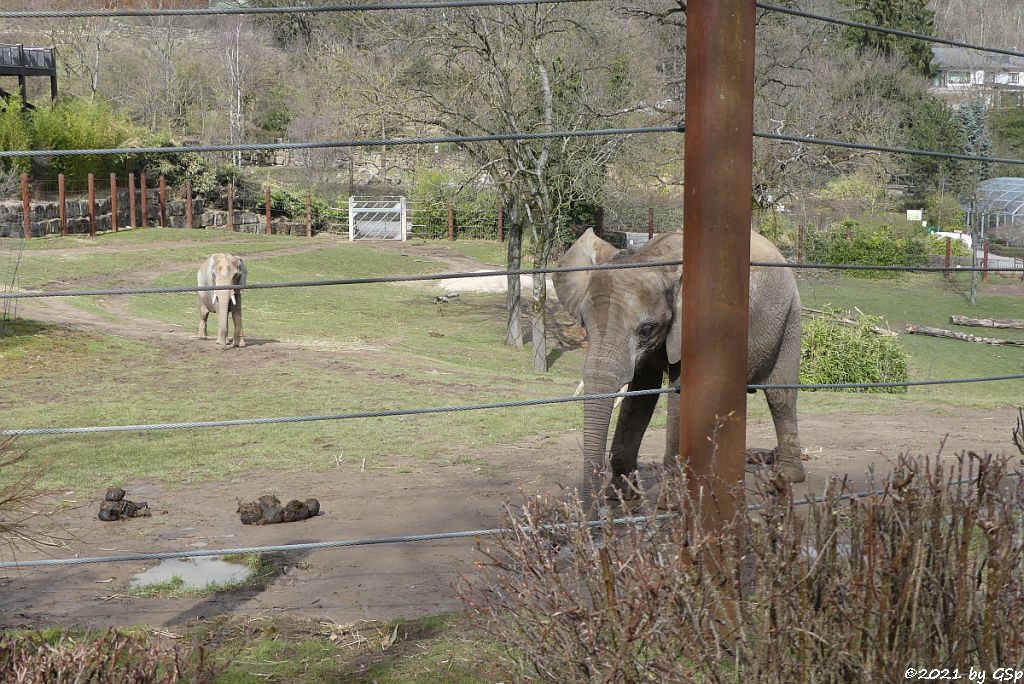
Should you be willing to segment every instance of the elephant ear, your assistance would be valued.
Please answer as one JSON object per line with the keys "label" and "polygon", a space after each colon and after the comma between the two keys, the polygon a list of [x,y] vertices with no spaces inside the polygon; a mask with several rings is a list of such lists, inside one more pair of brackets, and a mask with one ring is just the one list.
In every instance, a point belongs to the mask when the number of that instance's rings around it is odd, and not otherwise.
{"label": "elephant ear", "polygon": [[[619,250],[609,243],[596,236],[593,229],[588,229],[559,260],[559,267],[582,267],[596,265],[608,262],[618,254]],[[592,272],[588,271],[556,272],[552,278],[559,301],[575,318],[580,319],[582,305],[587,292]]]}
{"label": "elephant ear", "polygon": [[243,260],[239,256],[234,256],[235,265],[240,276],[239,279],[239,284],[245,285],[247,280],[247,268]]}
{"label": "elephant ear", "polygon": [[666,339],[666,354],[669,363],[674,365],[680,362],[681,356],[682,302],[680,280],[676,278],[675,293],[673,298],[675,308],[671,326]]}

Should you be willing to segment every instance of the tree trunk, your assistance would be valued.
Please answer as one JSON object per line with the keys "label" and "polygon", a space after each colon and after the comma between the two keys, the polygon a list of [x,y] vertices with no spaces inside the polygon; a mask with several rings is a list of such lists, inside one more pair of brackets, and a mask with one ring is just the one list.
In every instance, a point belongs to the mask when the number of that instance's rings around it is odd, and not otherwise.
{"label": "tree trunk", "polygon": [[[546,276],[542,274],[535,274],[533,278],[532,321],[533,366],[535,371],[545,373],[548,369],[547,361],[546,328],[545,310],[546,302]],[[535,267],[543,268],[547,267],[547,259],[543,259],[539,264],[535,261]]]}
{"label": "tree trunk", "polygon": [[957,332],[939,328],[934,328],[912,324],[907,324],[904,331],[909,334],[916,334],[953,339],[969,342],[998,346],[1024,346],[1024,340],[1011,340],[981,337],[964,333]]}
{"label": "tree trunk", "polygon": [[[505,202],[507,246],[507,269],[512,270],[517,270],[521,268],[521,257],[523,230],[520,211],[514,196],[510,196]],[[506,302],[507,322],[506,345],[518,348],[523,348],[523,337],[520,319],[521,281],[521,275],[509,275],[507,282],[507,298]]]}
{"label": "tree trunk", "polygon": [[1003,329],[1024,329],[1024,320],[1012,319],[982,319],[956,315],[951,315],[950,322],[955,325],[981,327]]}

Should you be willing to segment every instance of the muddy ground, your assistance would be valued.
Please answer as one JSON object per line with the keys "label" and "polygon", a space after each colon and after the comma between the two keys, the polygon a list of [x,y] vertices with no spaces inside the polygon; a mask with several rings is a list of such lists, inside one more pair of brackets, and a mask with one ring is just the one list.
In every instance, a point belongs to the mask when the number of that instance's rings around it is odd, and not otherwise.
{"label": "muddy ground", "polygon": [[[560,485],[574,485],[579,477],[581,435],[570,432],[537,436],[518,445],[496,447],[485,453],[466,454],[487,463],[446,466],[402,459],[368,470],[347,463],[330,472],[255,472],[184,488],[148,481],[126,483],[130,499],[149,501],[154,516],[107,524],[95,518],[102,492],[50,492],[38,501],[39,516],[25,529],[29,536],[59,539],[56,546],[33,547],[19,542],[1,552],[2,559],[27,559],[281,544],[489,528],[497,524],[503,501],[518,502],[524,494],[559,491]],[[130,598],[126,593],[128,578],[153,564],[140,562],[0,571],[0,625],[34,627],[57,624],[73,627],[143,624],[168,625],[227,612],[259,614],[286,613],[345,624],[360,620],[416,616],[459,608],[452,584],[459,574],[473,571],[474,540],[462,540],[380,545],[289,554],[276,558],[277,577],[265,586],[198,598]],[[1016,410],[936,412],[912,408],[894,415],[802,415],[801,438],[808,452],[808,482],[797,487],[796,496],[822,492],[826,478],[848,475],[850,489],[865,489],[870,466],[883,474],[900,452],[936,454],[944,438],[947,458],[962,450],[1003,452],[1013,448],[1009,436],[1016,419]],[[25,301],[22,314],[29,318],[144,340],[166,347],[172,359],[219,351],[195,344],[194,331],[139,318],[110,320],[77,309],[60,300]],[[242,526],[235,511],[237,499],[250,500],[263,493],[276,493],[281,499],[318,497],[323,514],[303,522],[262,527]],[[261,344],[253,344],[236,362],[251,363],[287,355],[301,359],[323,358],[315,348],[283,343]],[[481,264],[440,248],[394,247],[445,261],[454,270],[484,268]],[[645,441],[640,455],[647,468],[661,460],[665,432],[652,430]],[[772,447],[775,435],[769,419],[749,423],[750,446]],[[141,284],[155,276],[152,272],[123,276],[123,285]],[[279,252],[246,257],[255,260]]]}

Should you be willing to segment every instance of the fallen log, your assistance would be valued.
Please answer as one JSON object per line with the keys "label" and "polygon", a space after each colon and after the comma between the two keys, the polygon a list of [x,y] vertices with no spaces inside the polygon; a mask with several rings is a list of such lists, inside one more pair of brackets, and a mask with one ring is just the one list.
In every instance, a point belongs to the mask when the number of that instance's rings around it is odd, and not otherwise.
{"label": "fallen log", "polygon": [[938,328],[934,328],[912,324],[907,324],[904,331],[909,334],[916,334],[936,337],[947,338],[982,344],[1002,346],[1024,346],[1024,340],[1011,340],[992,338],[987,338]]}
{"label": "fallen log", "polygon": [[1008,319],[981,319],[964,316],[954,315],[950,315],[950,322],[955,325],[1005,329],[1024,329],[1024,320]]}

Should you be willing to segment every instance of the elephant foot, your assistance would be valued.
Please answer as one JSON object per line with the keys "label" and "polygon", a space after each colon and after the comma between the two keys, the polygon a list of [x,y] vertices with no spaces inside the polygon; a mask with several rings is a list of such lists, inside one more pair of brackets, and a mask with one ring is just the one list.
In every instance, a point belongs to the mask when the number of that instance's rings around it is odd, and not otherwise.
{"label": "elephant foot", "polygon": [[778,475],[787,482],[791,484],[797,484],[805,481],[806,477],[806,473],[803,465],[798,455],[794,456],[791,455],[783,456],[776,456],[775,463],[775,470]]}
{"label": "elephant foot", "polygon": [[636,470],[628,475],[614,475],[612,482],[606,487],[606,498],[611,501],[634,501],[640,499],[640,492],[638,476]]}
{"label": "elephant foot", "polygon": [[246,347],[246,343],[244,339],[240,339],[236,341],[235,346],[239,348],[243,348]]}
{"label": "elephant foot", "polygon": [[207,340],[209,339],[208,335],[204,334],[199,334],[197,337],[197,339],[202,340]]}

